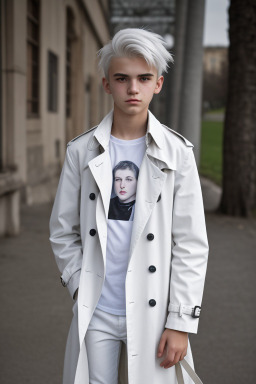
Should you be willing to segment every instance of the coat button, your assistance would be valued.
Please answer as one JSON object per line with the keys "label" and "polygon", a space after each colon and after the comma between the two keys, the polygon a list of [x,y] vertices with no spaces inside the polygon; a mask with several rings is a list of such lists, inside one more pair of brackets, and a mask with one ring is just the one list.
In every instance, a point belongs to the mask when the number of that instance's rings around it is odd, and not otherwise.
{"label": "coat button", "polygon": [[160,194],[157,200],[158,203],[161,199],[161,194]]}
{"label": "coat button", "polygon": [[148,268],[151,273],[152,271],[152,273],[156,271],[156,267],[154,265],[150,265],[152,266],[148,266],[150,267]]}
{"label": "coat button", "polygon": [[150,299],[149,301],[149,305],[152,307],[154,307],[156,305],[156,301],[154,299]]}
{"label": "coat button", "polygon": [[147,236],[147,239],[151,241],[154,239],[154,235],[151,233],[150,232]]}
{"label": "coat button", "polygon": [[91,236],[94,236],[96,234],[96,230],[95,229],[91,229],[89,232]]}
{"label": "coat button", "polygon": [[95,194],[94,193],[90,193],[89,198],[92,200],[96,199],[95,198]]}

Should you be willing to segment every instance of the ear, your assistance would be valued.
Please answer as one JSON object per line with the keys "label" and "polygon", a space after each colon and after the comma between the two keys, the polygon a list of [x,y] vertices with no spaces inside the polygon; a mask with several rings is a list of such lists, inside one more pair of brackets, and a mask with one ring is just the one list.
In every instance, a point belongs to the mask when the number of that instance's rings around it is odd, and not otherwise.
{"label": "ear", "polygon": [[108,80],[106,79],[108,78],[103,77],[102,80],[102,84],[104,89],[107,94],[111,94],[112,93],[110,89],[110,85]]}
{"label": "ear", "polygon": [[160,76],[157,81],[156,84],[155,91],[154,89],[154,94],[156,94],[160,93],[161,90],[163,85],[164,79],[164,77],[162,76]]}

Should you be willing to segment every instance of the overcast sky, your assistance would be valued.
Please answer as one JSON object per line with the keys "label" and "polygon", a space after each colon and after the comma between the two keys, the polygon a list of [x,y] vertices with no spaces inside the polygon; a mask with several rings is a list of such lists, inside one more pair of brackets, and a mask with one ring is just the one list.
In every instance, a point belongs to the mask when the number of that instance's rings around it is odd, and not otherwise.
{"label": "overcast sky", "polygon": [[228,0],[206,0],[205,20],[204,33],[204,46],[213,45],[218,45],[225,46],[229,45],[228,30],[228,8],[230,1]]}

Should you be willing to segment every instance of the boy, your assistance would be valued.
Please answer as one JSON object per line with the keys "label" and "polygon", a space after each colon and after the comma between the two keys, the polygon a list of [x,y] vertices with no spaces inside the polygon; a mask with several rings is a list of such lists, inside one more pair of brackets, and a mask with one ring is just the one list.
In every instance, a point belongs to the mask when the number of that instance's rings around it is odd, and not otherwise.
{"label": "boy", "polygon": [[[68,338],[64,366],[64,384],[117,384],[121,343],[125,345],[128,379],[129,384],[159,384],[176,383],[174,365],[185,358],[194,366],[187,333],[197,333],[208,253],[208,247],[200,184],[191,143],[180,135],[161,124],[148,110],[153,95],[160,93],[163,83],[162,72],[167,70],[167,64],[172,58],[160,36],[142,29],[126,29],[118,32],[110,43],[99,51],[99,64],[104,73],[102,82],[105,91],[113,97],[114,107],[98,126],[79,136],[69,143],[50,222],[51,243],[61,275],[62,285],[67,286],[75,303],[73,309],[74,314]],[[121,162],[132,162],[139,171],[137,181],[132,171],[128,174],[118,173],[119,181],[113,178],[113,170]],[[121,197],[115,209],[120,210],[119,215],[109,215],[110,200],[117,196]],[[191,383],[189,377],[185,374],[185,383]],[[134,208],[134,215],[126,214]],[[124,200],[130,194],[132,199]],[[124,382],[122,374],[120,380]]]}

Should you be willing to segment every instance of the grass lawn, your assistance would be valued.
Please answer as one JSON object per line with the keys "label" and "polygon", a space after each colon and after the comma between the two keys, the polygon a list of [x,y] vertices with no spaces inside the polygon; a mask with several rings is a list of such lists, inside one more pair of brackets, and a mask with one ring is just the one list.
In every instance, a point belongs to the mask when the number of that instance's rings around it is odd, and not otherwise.
{"label": "grass lawn", "polygon": [[205,176],[213,181],[219,185],[221,185],[222,175],[222,140],[223,126],[223,122],[207,121],[202,121],[201,144],[201,155],[199,171],[202,176]]}

